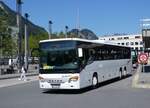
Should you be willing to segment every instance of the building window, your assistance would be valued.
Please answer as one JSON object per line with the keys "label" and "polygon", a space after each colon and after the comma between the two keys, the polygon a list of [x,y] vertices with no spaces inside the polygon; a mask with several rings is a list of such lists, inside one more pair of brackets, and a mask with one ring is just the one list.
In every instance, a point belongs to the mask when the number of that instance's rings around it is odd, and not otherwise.
{"label": "building window", "polygon": [[135,50],[138,50],[138,47],[135,47]]}
{"label": "building window", "polygon": [[129,44],[129,42],[126,42],[127,47]]}
{"label": "building window", "polygon": [[142,37],[140,36],[135,36],[135,39],[140,39]]}
{"label": "building window", "polygon": [[120,43],[116,43],[119,45],[120,45]]}
{"label": "building window", "polygon": [[143,50],[143,47],[140,47],[140,50]]}
{"label": "building window", "polygon": [[130,45],[134,45],[134,42],[131,42]]}
{"label": "building window", "polygon": [[138,45],[138,42],[135,42],[135,45]]}
{"label": "building window", "polygon": [[111,38],[111,40],[114,40],[114,38]]}
{"label": "building window", "polygon": [[121,37],[116,38],[119,40],[120,40],[123,38]]}
{"label": "building window", "polygon": [[143,43],[144,42],[140,41],[140,45],[143,45]]}
{"label": "building window", "polygon": [[123,45],[124,45],[124,43],[120,43]]}
{"label": "building window", "polygon": [[124,37],[124,39],[129,39],[129,37]]}

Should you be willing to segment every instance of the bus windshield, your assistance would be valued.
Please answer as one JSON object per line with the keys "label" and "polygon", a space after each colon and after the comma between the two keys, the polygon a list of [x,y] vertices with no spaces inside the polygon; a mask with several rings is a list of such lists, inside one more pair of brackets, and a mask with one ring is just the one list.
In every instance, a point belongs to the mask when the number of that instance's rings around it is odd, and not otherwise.
{"label": "bus windshield", "polygon": [[[65,70],[76,70],[78,67],[77,53],[75,48],[73,44],[72,46],[73,43],[68,43],[68,46],[67,44],[65,48],[64,46],[62,47],[60,44],[62,43],[59,43],[59,47],[55,42],[55,47],[54,45],[53,47],[54,43],[53,45],[48,45],[49,44],[53,44],[51,43],[47,43],[47,44],[49,47],[50,48],[45,47],[42,45],[41,44],[40,53],[40,67],[41,71],[39,72],[48,73],[52,73],[56,72],[54,73],[61,71],[61,73],[64,72],[69,72]],[[64,44],[66,43],[62,44],[65,45]]]}

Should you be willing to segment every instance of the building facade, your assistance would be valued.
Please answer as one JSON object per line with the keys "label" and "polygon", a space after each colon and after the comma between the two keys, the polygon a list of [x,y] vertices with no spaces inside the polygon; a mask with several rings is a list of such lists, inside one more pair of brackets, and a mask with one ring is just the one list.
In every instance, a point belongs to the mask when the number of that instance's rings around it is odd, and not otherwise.
{"label": "building facade", "polygon": [[118,45],[128,46],[132,48],[133,50],[142,51],[143,49],[143,42],[142,35],[141,34],[137,34],[135,35],[115,35],[101,36],[100,35],[99,40],[102,40],[108,42],[114,43]]}

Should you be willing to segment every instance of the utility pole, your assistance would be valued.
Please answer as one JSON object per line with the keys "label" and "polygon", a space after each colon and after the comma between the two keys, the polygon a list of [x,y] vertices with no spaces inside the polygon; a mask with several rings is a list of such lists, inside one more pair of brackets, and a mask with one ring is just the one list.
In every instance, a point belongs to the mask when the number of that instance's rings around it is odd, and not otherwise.
{"label": "utility pole", "polygon": [[53,38],[52,37],[52,24],[53,24],[51,20],[49,22],[49,39]]}
{"label": "utility pole", "polygon": [[28,70],[28,48],[29,44],[28,43],[28,27],[27,23],[29,15],[26,13],[25,14],[25,69]]}
{"label": "utility pole", "polygon": [[68,32],[68,26],[65,26],[65,33],[66,31],[65,38],[69,37],[67,36]]}
{"label": "utility pole", "polygon": [[80,29],[80,11],[78,7],[77,10],[77,18],[76,25],[76,29]]}
{"label": "utility pole", "polygon": [[22,42],[21,29],[21,7],[22,1],[20,0],[16,0],[17,14],[17,20],[18,34],[18,62],[19,60],[18,65],[18,72],[21,73],[21,68],[23,63],[22,59],[23,61],[22,56]]}

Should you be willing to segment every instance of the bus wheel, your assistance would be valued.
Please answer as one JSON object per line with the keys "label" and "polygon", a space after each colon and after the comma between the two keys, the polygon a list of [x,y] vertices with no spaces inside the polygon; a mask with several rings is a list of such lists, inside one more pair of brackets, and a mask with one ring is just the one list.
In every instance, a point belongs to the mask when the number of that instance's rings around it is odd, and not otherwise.
{"label": "bus wheel", "polygon": [[127,75],[127,70],[125,66],[124,68],[124,77],[128,76]]}
{"label": "bus wheel", "polygon": [[122,68],[120,68],[119,74],[119,78],[122,79],[123,75]]}
{"label": "bus wheel", "polygon": [[97,88],[98,84],[98,78],[97,74],[94,74],[92,80],[92,86],[93,88]]}

